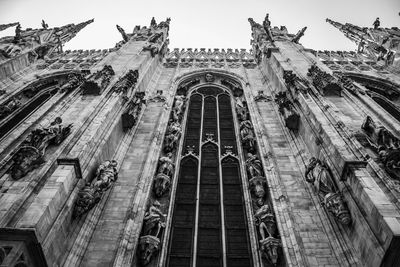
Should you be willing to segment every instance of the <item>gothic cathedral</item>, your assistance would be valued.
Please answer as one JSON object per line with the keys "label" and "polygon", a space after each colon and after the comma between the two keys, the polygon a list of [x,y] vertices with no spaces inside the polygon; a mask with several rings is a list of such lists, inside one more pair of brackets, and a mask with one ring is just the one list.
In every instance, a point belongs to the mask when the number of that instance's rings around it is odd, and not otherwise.
{"label": "gothic cathedral", "polygon": [[169,18],[159,23],[153,18],[149,27],[137,26],[129,33],[117,25],[123,39],[112,49],[63,51],[63,45],[94,20],[51,28],[43,20],[41,29],[22,29],[19,23],[0,25],[0,30],[15,26],[15,36],[0,38],[0,266],[23,267],[128,266],[205,267],[340,266],[400,266],[400,30],[396,28],[381,28],[377,20],[372,29],[326,20],[356,44],[355,51],[317,51],[303,47],[299,42],[306,31],[306,26],[293,35],[283,26],[272,26],[268,14],[261,24],[249,18],[252,49],[168,49]]}

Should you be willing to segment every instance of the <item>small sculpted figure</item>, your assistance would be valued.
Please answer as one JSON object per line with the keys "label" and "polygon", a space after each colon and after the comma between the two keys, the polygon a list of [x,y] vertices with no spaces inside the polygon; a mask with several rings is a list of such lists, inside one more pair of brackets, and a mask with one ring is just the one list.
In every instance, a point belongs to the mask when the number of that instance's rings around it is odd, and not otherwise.
{"label": "small sculpted figure", "polygon": [[12,98],[8,103],[4,105],[0,105],[0,120],[6,117],[21,106],[21,102],[17,99],[16,98]]}
{"label": "small sculpted figure", "polygon": [[236,100],[236,109],[239,120],[242,121],[248,120],[248,111],[246,102],[241,99],[243,98],[237,97]]}
{"label": "small sculpted figure", "polygon": [[120,32],[123,38],[124,42],[127,42],[129,39],[128,35],[126,34],[123,28],[118,25],[116,25],[117,30]]}
{"label": "small sculpted figure", "polygon": [[378,29],[380,26],[380,22],[379,17],[377,18],[376,19],[373,24],[374,28],[374,29]]}
{"label": "small sculpted figure", "polygon": [[36,168],[44,162],[44,157],[46,148],[51,145],[58,145],[70,134],[72,127],[72,123],[65,127],[62,126],[62,119],[58,116],[50,125],[48,128],[38,128],[32,131],[21,144],[17,149],[16,153],[11,157],[12,165],[10,169],[10,173],[12,178],[17,180],[25,176],[29,172]]}
{"label": "small sculpted figure", "polygon": [[152,258],[159,250],[161,229],[165,227],[165,222],[166,214],[163,214],[160,209],[160,203],[156,200],[146,213],[144,217],[142,236],[140,237],[138,251],[139,261],[142,266],[145,266],[149,264]]}
{"label": "small sculpted figure", "polygon": [[246,164],[247,170],[250,175],[250,178],[258,177],[259,176],[263,176],[263,170],[261,161],[259,160],[257,156],[250,153],[247,154]]}
{"label": "small sculpted figure", "polygon": [[240,132],[241,140],[245,148],[250,152],[254,152],[256,149],[255,138],[253,132],[253,128],[252,124],[249,120],[245,120],[240,123]]}
{"label": "small sculpted figure", "polygon": [[95,178],[93,179],[91,183],[87,183],[79,192],[74,206],[73,217],[76,218],[80,217],[89,211],[100,201],[102,197],[104,192],[108,190],[116,180],[118,176],[117,166],[117,162],[114,160],[107,160],[101,164],[97,169]]}
{"label": "small sculpted figure", "polygon": [[319,197],[324,205],[325,205],[328,211],[332,213],[341,224],[346,225],[350,224],[351,220],[350,213],[345,202],[344,202],[342,194],[337,190],[332,177],[325,163],[318,159],[312,157],[309,162],[306,168],[305,176],[307,182],[311,183],[315,188]]}
{"label": "small sculpted figure", "polygon": [[166,175],[171,178],[173,176],[174,170],[174,165],[172,161],[172,153],[168,153],[167,155],[160,158],[159,161],[159,167],[157,173],[161,173]]}
{"label": "small sculpted figure", "polygon": [[258,224],[259,232],[261,239],[259,240],[261,249],[266,258],[274,265],[278,264],[279,256],[279,249],[281,245],[281,241],[277,238],[276,227],[275,219],[269,206],[266,204],[261,207],[256,211],[255,215],[256,223]]}

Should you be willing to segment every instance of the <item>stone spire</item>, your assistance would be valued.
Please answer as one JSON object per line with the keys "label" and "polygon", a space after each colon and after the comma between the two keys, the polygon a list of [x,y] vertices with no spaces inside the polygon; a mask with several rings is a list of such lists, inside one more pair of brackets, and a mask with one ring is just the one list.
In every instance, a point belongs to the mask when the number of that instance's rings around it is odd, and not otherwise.
{"label": "stone spire", "polygon": [[386,65],[399,65],[400,63],[395,57],[399,57],[400,45],[398,41],[400,37],[400,30],[394,27],[390,29],[388,28],[381,28],[377,27],[371,28],[366,27],[362,28],[358,26],[349,23],[343,24],[326,18],[326,21],[341,31],[344,35],[358,46],[357,52],[360,54],[365,54],[373,57],[376,61]]}
{"label": "stone spire", "polygon": [[16,23],[2,24],[0,24],[0,31],[2,31],[10,27],[16,26],[20,23],[17,22]]}

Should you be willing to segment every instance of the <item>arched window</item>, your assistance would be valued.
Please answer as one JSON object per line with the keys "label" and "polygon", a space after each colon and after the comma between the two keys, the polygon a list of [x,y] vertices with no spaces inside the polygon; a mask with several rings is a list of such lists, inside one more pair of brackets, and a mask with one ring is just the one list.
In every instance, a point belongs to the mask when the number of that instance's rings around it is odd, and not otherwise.
{"label": "arched window", "polygon": [[240,165],[237,155],[237,144],[233,113],[230,94],[217,87],[209,86],[200,88],[191,93],[187,110],[186,129],[180,157],[178,180],[173,210],[172,225],[169,242],[167,265],[176,267],[183,266],[252,266],[252,259],[242,187]]}

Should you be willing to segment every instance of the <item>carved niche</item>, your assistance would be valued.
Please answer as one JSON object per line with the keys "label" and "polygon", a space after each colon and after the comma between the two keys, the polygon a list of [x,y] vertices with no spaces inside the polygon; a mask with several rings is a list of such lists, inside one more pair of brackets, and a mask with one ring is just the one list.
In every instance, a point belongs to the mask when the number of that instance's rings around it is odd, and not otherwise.
{"label": "carved niche", "polygon": [[145,103],[144,99],[145,93],[143,92],[139,92],[135,94],[135,96],[131,99],[130,99],[125,110],[121,116],[122,122],[123,130],[126,131],[130,129],[136,124],[142,110],[143,106],[144,102]]}
{"label": "carved niche", "polygon": [[318,66],[314,65],[312,65],[309,69],[307,74],[312,80],[313,85],[317,88],[320,93],[325,96],[334,95],[342,96],[341,95],[342,88],[339,85],[336,79],[331,75],[321,70]]}
{"label": "carved niche", "polygon": [[100,95],[105,88],[109,85],[112,77],[115,73],[111,65],[105,65],[102,70],[100,70],[90,76],[87,81],[84,82],[82,86],[82,94],[85,95]]}
{"label": "carved niche", "polygon": [[107,160],[101,164],[97,169],[95,178],[91,182],[86,184],[79,192],[77,198],[75,202],[73,213],[73,218],[78,218],[92,209],[101,199],[103,195],[112,185],[116,180],[118,176],[117,166],[117,162],[114,160]]}
{"label": "carved niche", "polygon": [[297,113],[293,104],[288,98],[287,93],[282,91],[275,95],[275,102],[278,104],[280,113],[284,119],[286,127],[295,132],[298,130],[300,121],[300,115]]}
{"label": "carved niche", "polygon": [[58,117],[46,128],[38,128],[32,131],[18,147],[12,157],[11,160],[10,174],[13,179],[17,180],[25,176],[29,172],[41,165],[45,160],[44,158],[47,147],[51,145],[60,145],[65,138],[70,134],[72,127],[72,123],[65,127],[62,126],[62,119]]}
{"label": "carved niche", "polygon": [[319,198],[321,202],[326,208],[341,224],[346,225],[351,224],[351,216],[344,199],[342,193],[338,190],[328,166],[320,160],[312,157],[306,167],[305,176],[307,182],[312,184],[316,191]]}
{"label": "carved niche", "polygon": [[383,126],[379,125],[369,116],[367,116],[364,121],[361,127],[361,131],[355,135],[357,139],[363,146],[372,150],[376,155],[378,161],[390,176],[392,179],[400,180],[400,139],[387,129]]}
{"label": "carved niche", "polygon": [[269,203],[271,202],[267,196],[267,182],[261,161],[257,155],[257,149],[253,126],[250,120],[250,116],[246,101],[243,100],[242,97],[236,97],[236,111],[240,126],[240,134],[244,153],[247,153],[245,162],[247,175],[249,182],[249,187],[250,193],[259,241],[259,245],[261,253],[268,262],[275,267],[278,263],[282,253],[281,248],[281,241],[277,229],[273,212]]}

